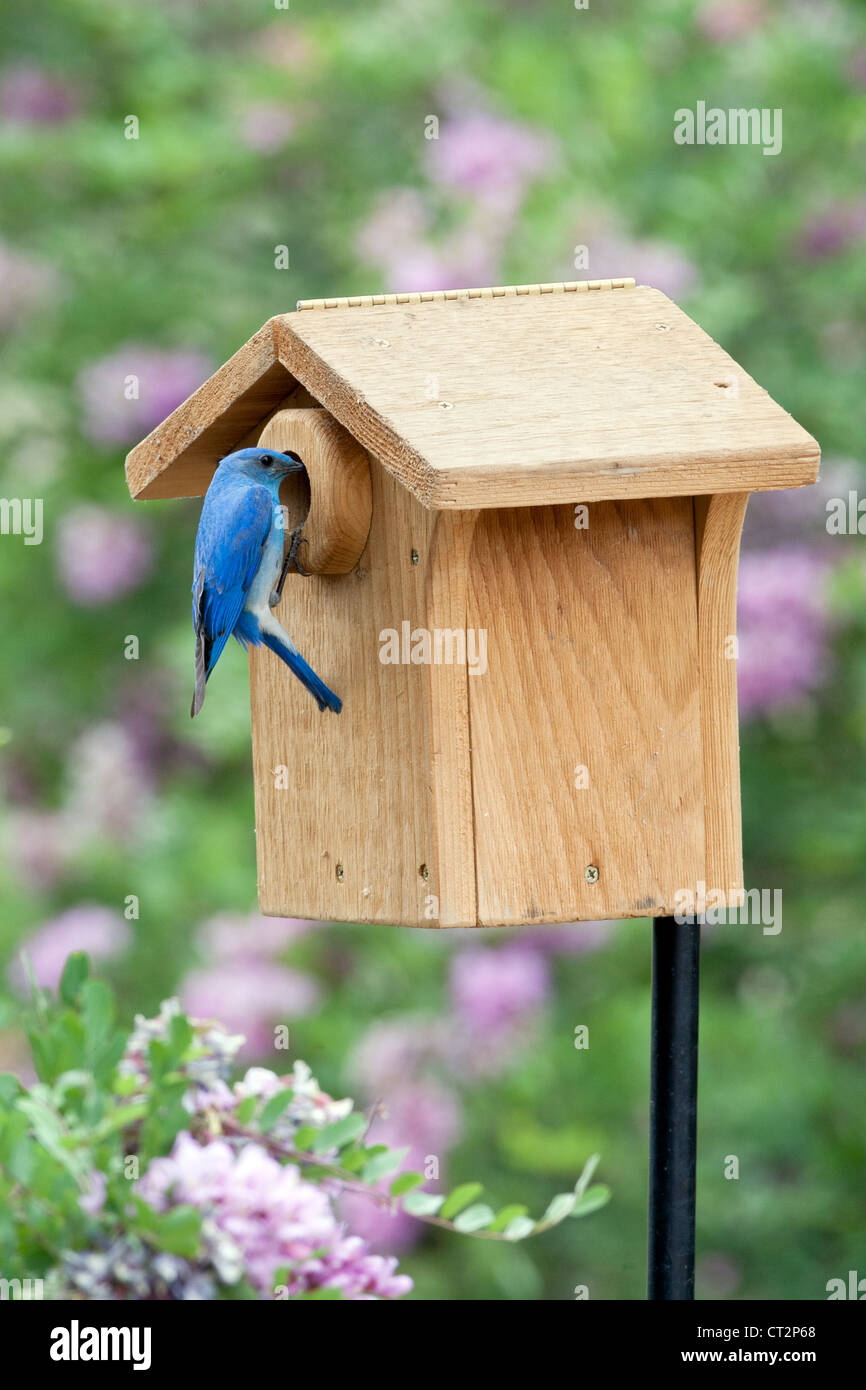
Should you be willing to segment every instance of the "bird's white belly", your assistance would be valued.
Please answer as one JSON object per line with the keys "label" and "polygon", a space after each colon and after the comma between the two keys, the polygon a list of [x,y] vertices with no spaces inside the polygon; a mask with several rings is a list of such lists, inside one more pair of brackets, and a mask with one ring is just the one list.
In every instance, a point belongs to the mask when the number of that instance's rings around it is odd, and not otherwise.
{"label": "bird's white belly", "polygon": [[274,527],[266,543],[259,568],[247,594],[244,606],[246,610],[258,615],[269,610],[269,598],[278,581],[283,561],[283,532]]}

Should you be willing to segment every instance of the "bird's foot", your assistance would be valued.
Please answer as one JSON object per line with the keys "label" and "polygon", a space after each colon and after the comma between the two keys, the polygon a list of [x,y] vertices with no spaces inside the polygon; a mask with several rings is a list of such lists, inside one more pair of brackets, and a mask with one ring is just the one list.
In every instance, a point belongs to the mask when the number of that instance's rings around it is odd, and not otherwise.
{"label": "bird's foot", "polygon": [[[286,571],[293,565],[295,571],[303,577],[309,577],[309,572],[302,567],[298,558],[298,552],[302,544],[308,545],[308,541],[302,534],[302,525],[293,530],[285,567]],[[284,583],[285,576],[281,576]]]}
{"label": "bird's foot", "polygon": [[309,577],[308,572],[303,569],[298,560],[298,551],[301,544],[308,544],[306,539],[301,533],[303,528],[299,526],[292,532],[289,549],[284,559],[277,585],[271,590],[268,600],[269,607],[272,609],[277,607],[280,601],[288,572],[293,566],[297,573],[305,577]]}

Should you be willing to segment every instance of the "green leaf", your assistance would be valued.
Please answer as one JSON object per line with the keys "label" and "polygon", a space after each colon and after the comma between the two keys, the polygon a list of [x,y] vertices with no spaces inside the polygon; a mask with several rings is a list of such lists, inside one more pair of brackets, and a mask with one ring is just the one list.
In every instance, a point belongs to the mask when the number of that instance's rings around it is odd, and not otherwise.
{"label": "green leaf", "polygon": [[553,1197],[543,1215],[537,1224],[541,1226],[552,1226],[558,1224],[572,1213],[578,1199],[575,1192],[560,1193]]}
{"label": "green leaf", "polygon": [[417,1187],[426,1180],[422,1174],[415,1172],[407,1172],[400,1175],[394,1179],[390,1186],[390,1194],[396,1197],[401,1196]]}
{"label": "green leaf", "polygon": [[449,1194],[443,1204],[440,1214],[443,1219],[453,1220],[456,1215],[471,1203],[479,1196],[483,1189],[483,1185],[478,1182],[469,1182],[458,1186]]}
{"label": "green leaf", "polygon": [[530,1217],[521,1215],[513,1218],[503,1232],[504,1239],[511,1241],[519,1241],[532,1234],[535,1229],[535,1223]]}
{"label": "green leaf", "polygon": [[355,1141],[364,1133],[367,1127],[366,1117],[359,1113],[351,1113],[343,1118],[316,1131],[312,1147],[314,1153],[323,1153],[333,1149],[338,1150]]}
{"label": "green leaf", "polygon": [[77,1004],[79,994],[89,974],[89,959],[85,952],[73,952],[67,959],[63,969],[59,987],[59,996],[62,1002],[73,1007]]}
{"label": "green leaf", "polygon": [[9,1105],[22,1091],[22,1087],[18,1077],[10,1073],[0,1073],[0,1104]]}
{"label": "green leaf", "polygon": [[293,1147],[300,1152],[308,1152],[311,1150],[316,1138],[320,1131],[314,1126],[307,1124],[299,1126],[293,1137]]}
{"label": "green leaf", "polygon": [[94,1138],[97,1142],[143,1118],[148,1112],[147,1103],[141,1102],[118,1106],[106,1116],[94,1132]]}
{"label": "green leaf", "polygon": [[361,1172],[362,1182],[373,1184],[394,1171],[404,1160],[409,1152],[409,1147],[388,1150],[373,1157],[366,1164]]}
{"label": "green leaf", "polygon": [[369,1160],[370,1151],[363,1147],[353,1147],[345,1149],[340,1152],[339,1161],[340,1167],[350,1173],[358,1173]]}
{"label": "green leaf", "polygon": [[502,1208],[496,1215],[494,1220],[491,1224],[489,1229],[493,1232],[502,1232],[515,1217],[528,1215],[528,1209],[525,1205],[519,1204],[509,1204]]}
{"label": "green leaf", "polygon": [[182,1059],[193,1039],[193,1029],[187,1017],[181,1013],[172,1016],[169,1026],[169,1042],[176,1061]]}
{"label": "green leaf", "polygon": [[114,1023],[115,1009],[113,994],[109,987],[101,980],[88,980],[81,986],[81,1011],[86,1037],[91,1046],[103,1041]]}
{"label": "green leaf", "polygon": [[258,1103],[258,1096],[252,1095],[243,1099],[237,1107],[236,1116],[237,1120],[240,1124],[245,1126],[250,1123],[255,1113]]}
{"label": "green leaf", "polygon": [[588,1187],[592,1177],[596,1170],[600,1161],[600,1155],[594,1152],[586,1162],[580,1177],[575,1187],[575,1193],[579,1199]]}
{"label": "green leaf", "polygon": [[264,1133],[273,1128],[290,1104],[294,1097],[294,1091],[290,1088],[286,1088],[272,1095],[265,1104],[259,1118],[259,1128]]}
{"label": "green leaf", "polygon": [[494,1218],[494,1213],[491,1207],[485,1204],[479,1203],[468,1207],[455,1218],[454,1225],[457,1230],[463,1233],[471,1233],[490,1226]]}
{"label": "green leaf", "polygon": [[571,1214],[574,1218],[587,1215],[605,1206],[612,1196],[610,1188],[602,1184],[590,1186],[578,1200]]}
{"label": "green leaf", "polygon": [[414,1191],[408,1193],[403,1199],[402,1205],[404,1210],[411,1215],[422,1216],[436,1214],[442,1206],[445,1199],[443,1195]]}
{"label": "green leaf", "polygon": [[201,1213],[191,1206],[180,1205],[162,1213],[155,1212],[144,1203],[138,1201],[139,1218],[135,1228],[139,1234],[161,1250],[189,1259],[197,1255],[200,1243]]}

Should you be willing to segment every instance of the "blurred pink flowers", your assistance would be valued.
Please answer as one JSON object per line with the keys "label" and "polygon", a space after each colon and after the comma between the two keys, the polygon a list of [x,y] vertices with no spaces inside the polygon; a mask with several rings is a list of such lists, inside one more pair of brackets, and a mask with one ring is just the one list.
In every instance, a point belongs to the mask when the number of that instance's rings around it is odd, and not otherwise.
{"label": "blurred pink flowers", "polygon": [[135,589],[151,572],[153,561],[152,550],[144,528],[130,517],[95,504],[87,504],[72,508],[61,518],[57,532],[57,564],[61,581],[69,596],[77,603],[86,607],[109,603]]}
{"label": "blurred pink flowers", "polygon": [[78,379],[83,412],[83,429],[92,441],[100,445],[128,444],[147,434],[202,384],[212,371],[212,362],[202,354],[191,350],[165,351],[128,343],[83,370]]}
{"label": "blurred pink flowers", "polygon": [[380,270],[387,290],[420,291],[487,283],[497,278],[503,228],[487,230],[484,219],[477,216],[435,245],[432,239],[433,212],[420,193],[409,188],[395,188],[383,194],[358,235],[357,250],[362,259]]}
{"label": "blurred pink flowers", "polygon": [[530,183],[548,173],[555,164],[556,146],[551,134],[479,109],[460,112],[442,119],[438,139],[427,141],[428,166],[432,181],[449,192],[470,195],[499,214],[510,217],[516,213]]}
{"label": "blurred pink flowers", "polygon": [[0,329],[7,330],[14,327],[29,311],[37,306],[55,291],[58,277],[53,267],[24,255],[0,242]]}
{"label": "blurred pink flowers", "polygon": [[[437,1162],[439,1181],[444,1178],[447,1154],[459,1137],[461,1130],[461,1108],[453,1092],[429,1078],[407,1079],[388,1091],[384,1103],[384,1115],[376,1117],[371,1125],[369,1143],[386,1143],[391,1148],[409,1148],[399,1171],[426,1171],[430,1158]],[[353,1229],[377,1248],[404,1249],[416,1241],[421,1233],[420,1225],[401,1209],[389,1210],[371,1202],[364,1197],[348,1195],[341,1200],[341,1210]]]}
{"label": "blurred pink flowers", "polygon": [[[658,289],[676,300],[686,297],[698,282],[698,271],[691,259],[674,244],[650,238],[634,237],[625,230],[615,216],[606,210],[590,209],[586,214],[575,237],[575,242],[588,248],[588,267],[583,274],[602,279],[624,276],[633,277],[638,284],[646,284]],[[570,276],[566,273],[563,278],[574,278],[573,270]]]}
{"label": "blurred pink flowers", "polygon": [[767,19],[767,8],[763,0],[704,0],[697,12],[697,24],[701,33],[712,42],[719,44],[732,43],[761,27]]}
{"label": "blurred pink flowers", "polygon": [[801,254],[811,260],[820,261],[842,254],[857,244],[866,240],[866,197],[856,200],[837,200],[806,222],[800,234],[799,245]]}
{"label": "blurred pink flowers", "polygon": [[397,1298],[413,1287],[409,1276],[395,1274],[396,1260],[369,1254],[362,1238],[347,1235],[336,1220],[326,1192],[304,1179],[296,1165],[281,1165],[256,1143],[248,1142],[238,1154],[222,1139],[203,1145],[184,1132],[179,1134],[170,1156],[153,1160],[137,1186],[138,1195],[160,1212],[176,1204],[192,1204],[209,1219],[203,1231],[214,1265],[226,1282],[234,1282],[243,1271],[262,1295],[271,1293],[277,1271],[286,1266],[288,1291],[297,1294],[320,1288],[339,1289],[345,1299]]}
{"label": "blurred pink flowers", "polygon": [[395,188],[383,193],[357,237],[358,255],[380,270],[387,289],[417,291],[495,283],[501,276],[501,261],[508,235],[532,181],[549,173],[556,161],[556,143],[551,135],[476,107],[466,109],[449,102],[453,109],[441,121],[437,138],[426,142],[425,151],[432,192],[464,203],[462,222],[443,235],[434,235],[435,213],[434,200],[411,188]]}
{"label": "blurred pink flowers", "polygon": [[56,125],[65,123],[77,113],[79,103],[76,92],[66,81],[31,63],[7,66],[0,74],[0,118],[13,125]]}
{"label": "blurred pink flowers", "polygon": [[766,552],[744,553],[741,559],[739,586],[739,648],[738,671],[740,711],[745,717],[795,705],[820,685],[827,674],[830,623],[825,592],[827,562],[808,546],[785,546]]}
{"label": "blurred pink flowers", "polygon": [[474,947],[462,951],[453,959],[451,967],[451,993],[458,1024],[480,1041],[493,1044],[508,1037],[515,1028],[530,1019],[546,1002],[550,989],[549,967],[543,957],[526,945],[514,944],[498,948]]}
{"label": "blurred pink flowers", "polygon": [[[67,910],[38,929],[21,944],[29,957],[37,984],[45,989],[57,989],[67,956],[72,952],[84,951],[97,960],[113,958],[126,949],[132,939],[128,922],[115,910],[98,904],[83,903]],[[10,979],[20,990],[27,987],[27,973],[17,959],[9,968]]]}
{"label": "blurred pink flowers", "polygon": [[198,933],[198,939],[207,959],[222,963],[243,959],[258,959],[275,955],[309,932],[316,924],[306,920],[263,916],[256,914],[225,914],[217,915],[204,923]]}
{"label": "blurred pink flowers", "polygon": [[290,108],[276,103],[259,102],[251,105],[242,113],[240,125],[240,135],[242,143],[249,149],[259,153],[272,153],[282,148],[294,132],[296,125],[296,117]]}
{"label": "blurred pink flowers", "polygon": [[274,1026],[314,1011],[318,1005],[321,991],[318,983],[312,976],[282,964],[273,958],[306,933],[313,924],[297,919],[263,917],[256,914],[245,915],[221,914],[205,922],[196,936],[207,964],[189,974],[181,987],[182,1004],[195,1017],[220,1019],[232,1032],[245,1035],[242,1056],[261,1057],[274,1051]]}
{"label": "blurred pink flowers", "polygon": [[245,1035],[242,1055],[262,1057],[274,1050],[274,1025],[287,1023],[293,1018],[312,1012],[318,1004],[320,993],[318,983],[311,977],[270,960],[239,959],[194,971],[185,978],[180,993],[184,1008],[192,1015],[203,1019],[218,1018],[230,1031]]}

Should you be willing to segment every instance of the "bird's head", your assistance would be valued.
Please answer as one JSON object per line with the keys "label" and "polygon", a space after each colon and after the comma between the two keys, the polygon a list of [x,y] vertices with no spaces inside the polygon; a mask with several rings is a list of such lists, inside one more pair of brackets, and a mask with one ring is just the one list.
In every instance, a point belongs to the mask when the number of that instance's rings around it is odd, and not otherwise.
{"label": "bird's head", "polygon": [[248,447],[228,455],[220,461],[218,471],[224,475],[229,474],[241,476],[253,482],[276,485],[289,474],[303,471],[303,463],[297,454],[291,452],[283,453],[276,450],[262,447]]}

